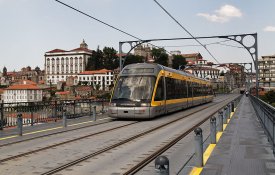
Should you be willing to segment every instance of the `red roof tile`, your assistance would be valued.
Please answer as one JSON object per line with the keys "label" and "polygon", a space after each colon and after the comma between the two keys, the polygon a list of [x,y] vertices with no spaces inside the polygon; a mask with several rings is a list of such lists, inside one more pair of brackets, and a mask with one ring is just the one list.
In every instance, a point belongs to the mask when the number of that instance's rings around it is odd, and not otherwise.
{"label": "red roof tile", "polygon": [[70,91],[60,91],[62,92],[57,92],[54,94],[59,95],[66,95],[70,94]]}
{"label": "red roof tile", "polygon": [[77,48],[69,51],[83,51],[92,53],[92,50],[85,48]]}
{"label": "red roof tile", "polygon": [[60,49],[56,49],[52,50],[45,53],[54,53],[63,52],[67,52],[67,51]]}
{"label": "red roof tile", "polygon": [[86,75],[101,74],[105,74],[109,72],[113,72],[111,70],[103,69],[99,70],[89,71],[84,71],[78,74],[81,75]]}
{"label": "red roof tile", "polygon": [[189,54],[181,54],[182,56],[186,58],[195,57],[201,54],[199,53],[193,53]]}
{"label": "red roof tile", "polygon": [[33,84],[17,84],[15,85],[9,86],[9,87],[5,89],[7,90],[40,90],[40,88]]}

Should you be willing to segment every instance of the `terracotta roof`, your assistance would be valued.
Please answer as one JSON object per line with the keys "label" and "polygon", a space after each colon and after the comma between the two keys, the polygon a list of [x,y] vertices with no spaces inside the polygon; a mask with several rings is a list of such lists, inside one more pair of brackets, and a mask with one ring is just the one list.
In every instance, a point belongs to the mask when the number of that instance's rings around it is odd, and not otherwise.
{"label": "terracotta roof", "polygon": [[59,95],[66,95],[70,94],[70,91],[60,91],[62,92],[57,92],[54,94]]}
{"label": "terracotta roof", "polygon": [[81,51],[90,52],[91,54],[92,50],[85,48],[77,48],[69,51]]}
{"label": "terracotta roof", "polygon": [[31,84],[16,84],[11,86],[10,85],[7,89],[6,87],[6,90],[40,90],[39,86],[38,88],[37,85]]}
{"label": "terracotta roof", "polygon": [[52,50],[45,53],[54,53],[63,52],[67,52],[67,51],[60,49],[56,49]]}
{"label": "terracotta roof", "polygon": [[89,71],[84,71],[78,74],[79,75],[86,75],[101,74],[105,74],[109,72],[113,72],[111,70],[103,69],[99,70]]}
{"label": "terracotta roof", "polygon": [[180,54],[185,58],[195,57],[201,54],[199,53],[192,53],[190,54]]}
{"label": "terracotta roof", "polygon": [[76,101],[77,99],[81,99],[81,98],[79,95],[75,97]]}
{"label": "terracotta roof", "polygon": [[90,86],[78,86],[80,87],[76,87],[75,90],[78,91],[91,91],[92,89],[92,87]]}
{"label": "terracotta roof", "polygon": [[28,80],[20,80],[19,82],[20,84],[24,84],[37,85],[35,82]]}
{"label": "terracotta roof", "polygon": [[17,72],[7,72],[7,75],[16,75]]}

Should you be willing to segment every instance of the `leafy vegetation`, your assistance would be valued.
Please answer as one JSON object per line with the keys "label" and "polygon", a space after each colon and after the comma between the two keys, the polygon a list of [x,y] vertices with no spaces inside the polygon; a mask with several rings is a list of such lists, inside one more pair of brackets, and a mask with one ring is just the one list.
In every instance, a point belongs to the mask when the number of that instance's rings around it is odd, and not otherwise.
{"label": "leafy vegetation", "polygon": [[264,94],[266,95],[260,96],[260,100],[261,99],[266,102],[274,106],[275,106],[275,91],[271,90],[272,91],[268,91],[267,93]]}
{"label": "leafy vegetation", "polygon": [[155,61],[155,63],[162,64],[160,65],[168,66],[168,55],[165,50],[166,49],[160,48],[153,48],[152,51],[152,56]]}
{"label": "leafy vegetation", "polygon": [[130,64],[139,63],[141,63],[145,61],[145,58],[143,56],[135,55],[128,55],[125,59],[124,66],[123,64],[124,67]]}
{"label": "leafy vegetation", "polygon": [[186,59],[181,55],[173,55],[172,66],[173,69],[184,69],[186,64],[187,64]]}
{"label": "leafy vegetation", "polygon": [[112,70],[118,68],[119,64],[119,60],[117,55],[117,51],[113,48],[109,47],[104,47],[102,52],[99,48],[98,46],[97,50],[92,52],[92,55],[89,59],[88,57],[88,62],[86,68],[86,70],[97,70],[105,68],[106,69]]}

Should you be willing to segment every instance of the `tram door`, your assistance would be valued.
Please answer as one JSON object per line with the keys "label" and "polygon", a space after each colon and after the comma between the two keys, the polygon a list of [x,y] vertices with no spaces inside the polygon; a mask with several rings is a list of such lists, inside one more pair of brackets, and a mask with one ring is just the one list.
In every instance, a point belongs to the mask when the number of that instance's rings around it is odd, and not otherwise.
{"label": "tram door", "polygon": [[166,112],[166,94],[165,79],[164,77],[160,77],[159,81],[158,82],[155,96],[154,101],[158,101],[159,102],[159,106],[158,104],[156,111],[156,115],[158,115],[165,114]]}

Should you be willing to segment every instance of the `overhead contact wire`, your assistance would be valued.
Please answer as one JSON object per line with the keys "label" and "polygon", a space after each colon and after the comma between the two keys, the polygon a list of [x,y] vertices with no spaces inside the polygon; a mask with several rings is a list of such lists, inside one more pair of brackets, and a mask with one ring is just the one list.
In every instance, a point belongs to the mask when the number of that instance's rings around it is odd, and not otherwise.
{"label": "overhead contact wire", "polygon": [[176,20],[164,7],[156,0],[154,0],[155,3],[164,11],[165,11],[166,14],[171,18],[184,30],[195,40],[206,50],[217,63],[219,63],[219,62],[206,47],[206,45],[204,45],[190,33],[187,29]]}

